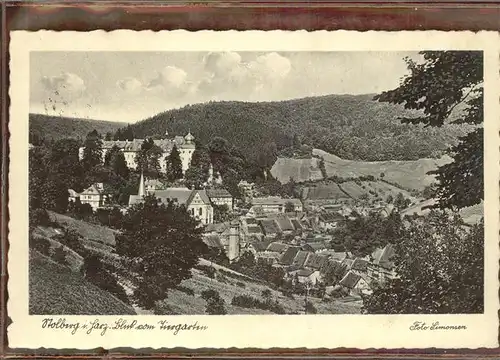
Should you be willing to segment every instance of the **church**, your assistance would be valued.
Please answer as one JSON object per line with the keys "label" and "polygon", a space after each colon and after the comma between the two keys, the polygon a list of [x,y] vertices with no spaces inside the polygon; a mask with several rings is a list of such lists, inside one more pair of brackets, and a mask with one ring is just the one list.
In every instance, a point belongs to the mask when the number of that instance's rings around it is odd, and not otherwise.
{"label": "church", "polygon": [[166,203],[169,201],[173,201],[180,205],[185,205],[187,210],[191,216],[199,220],[203,225],[212,224],[214,220],[213,217],[214,213],[212,203],[205,190],[193,190],[186,188],[169,188],[157,190],[146,191],[143,174],[141,176],[137,195],[130,195],[129,200],[129,206],[143,202],[145,194],[153,195],[162,202]]}
{"label": "church", "polygon": [[[175,145],[178,149],[182,165],[182,170],[183,174],[186,172],[190,165],[191,159],[196,147],[194,141],[194,136],[189,132],[184,136],[176,136],[171,139],[166,131],[164,139],[154,140],[154,144],[162,150],[162,154],[159,160],[161,171],[166,173],[166,158],[170,153]],[[116,146],[123,152],[128,168],[135,170],[137,168],[136,155],[141,149],[144,139],[134,139],[130,141],[102,141],[102,162],[104,163],[106,153],[114,146]],[[79,152],[79,157],[81,161],[83,157],[84,147],[80,147]]]}

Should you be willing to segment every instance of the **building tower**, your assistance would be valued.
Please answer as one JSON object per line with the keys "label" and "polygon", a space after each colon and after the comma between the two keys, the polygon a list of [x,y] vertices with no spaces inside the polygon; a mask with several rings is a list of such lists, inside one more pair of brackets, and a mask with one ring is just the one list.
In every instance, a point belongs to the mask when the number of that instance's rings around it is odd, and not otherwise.
{"label": "building tower", "polygon": [[139,185],[138,196],[143,197],[145,195],[145,191],[144,180],[143,174],[141,171],[140,183]]}
{"label": "building tower", "polygon": [[189,132],[184,138],[185,141],[182,147],[181,156],[182,166],[182,170],[183,174],[185,173],[190,166],[192,156],[195,150],[194,136]]}

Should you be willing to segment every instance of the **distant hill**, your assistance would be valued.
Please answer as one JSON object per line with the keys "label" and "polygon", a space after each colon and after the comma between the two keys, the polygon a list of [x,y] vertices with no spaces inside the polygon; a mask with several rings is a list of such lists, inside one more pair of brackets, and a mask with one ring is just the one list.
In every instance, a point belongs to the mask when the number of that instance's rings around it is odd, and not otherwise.
{"label": "distant hill", "polygon": [[401,124],[399,117],[414,115],[401,106],[373,101],[373,95],[330,95],[283,101],[257,103],[229,101],[190,105],[161,113],[131,126],[136,137],[161,136],[166,130],[173,135],[182,135],[190,131],[200,143],[206,143],[216,136],[225,138],[234,145],[249,159],[257,158],[266,144],[274,142],[279,150],[295,145],[306,144],[338,155],[345,159],[370,161],[391,160],[412,160],[439,157],[449,145],[455,143],[457,136],[465,133],[463,126],[447,125],[441,128],[425,128],[414,125]]}
{"label": "distant hill", "polygon": [[394,183],[406,189],[415,190],[422,190],[434,181],[434,177],[426,173],[452,160],[450,157],[444,156],[438,159],[425,159],[402,161],[384,161],[374,162],[346,160],[318,149],[313,149],[313,158],[309,159],[297,159],[279,158],[271,169],[271,174],[282,183],[288,182],[291,176],[297,182],[309,181],[321,179],[322,175],[319,169],[319,159],[323,157],[327,176],[336,176],[340,178],[354,178],[371,175],[376,178],[380,178],[383,174],[383,180],[390,183]]}
{"label": "distant hill", "polygon": [[57,140],[63,138],[67,138],[84,139],[89,132],[95,129],[103,136],[108,132],[113,133],[118,129],[122,127],[123,123],[108,121],[84,119],[42,115],[44,114],[29,114],[29,125],[30,141],[35,137],[51,140]]}

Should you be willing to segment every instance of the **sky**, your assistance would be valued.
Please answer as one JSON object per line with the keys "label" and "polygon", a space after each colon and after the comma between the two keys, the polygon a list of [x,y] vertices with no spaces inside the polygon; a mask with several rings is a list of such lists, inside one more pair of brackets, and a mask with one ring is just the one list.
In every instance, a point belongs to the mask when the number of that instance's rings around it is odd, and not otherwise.
{"label": "sky", "polygon": [[142,120],[157,113],[191,104],[212,101],[234,100],[254,102],[261,101],[274,101],[332,94],[371,94],[395,88],[408,72],[404,58],[409,57],[418,61],[419,54],[411,52],[209,52],[32,52],[30,59],[30,112],[55,115],[132,123]]}

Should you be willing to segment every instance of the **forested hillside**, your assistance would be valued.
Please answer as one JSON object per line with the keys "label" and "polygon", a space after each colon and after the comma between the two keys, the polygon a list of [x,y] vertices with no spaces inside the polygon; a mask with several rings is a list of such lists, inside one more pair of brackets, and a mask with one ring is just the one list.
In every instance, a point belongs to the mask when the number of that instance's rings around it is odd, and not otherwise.
{"label": "forested hillside", "polygon": [[131,126],[136,137],[159,136],[168,130],[170,134],[185,134],[189,129],[200,143],[207,143],[215,136],[223,137],[239,148],[242,153],[251,158],[257,158],[262,151],[271,148],[265,144],[275,143],[278,151],[299,144],[307,144],[350,160],[380,161],[385,160],[411,160],[440,157],[448,146],[456,141],[457,136],[464,134],[464,128],[456,125],[446,125],[441,128],[425,128],[415,125],[401,124],[399,117],[413,115],[400,106],[372,101],[372,95],[329,95],[285,101],[252,103],[242,102],[214,102],[192,105],[162,113]]}
{"label": "forested hillside", "polygon": [[85,139],[86,135],[91,131],[95,129],[103,136],[107,133],[113,133],[118,129],[122,127],[123,123],[108,121],[94,120],[64,117],[43,115],[44,114],[29,114],[29,126],[30,142],[35,142],[39,139],[54,140],[58,140],[64,138]]}

